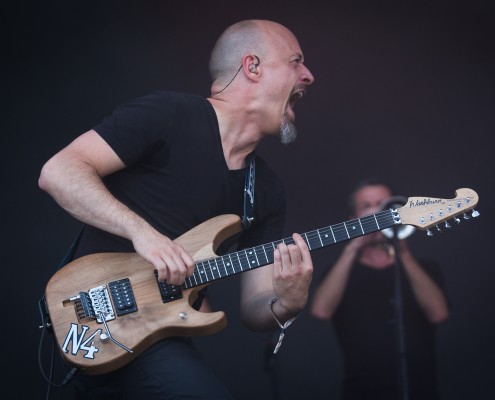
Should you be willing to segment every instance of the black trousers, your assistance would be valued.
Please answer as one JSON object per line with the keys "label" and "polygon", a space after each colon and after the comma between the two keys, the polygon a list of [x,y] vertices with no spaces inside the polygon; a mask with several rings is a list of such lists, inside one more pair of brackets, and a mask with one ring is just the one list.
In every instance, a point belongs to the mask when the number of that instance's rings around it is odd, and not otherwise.
{"label": "black trousers", "polygon": [[73,382],[77,389],[77,398],[83,399],[128,400],[140,399],[147,400],[176,400],[183,399],[234,400],[226,388],[203,362],[201,355],[189,338],[169,338],[152,346],[130,363],[119,369],[108,374],[92,376],[78,374]]}

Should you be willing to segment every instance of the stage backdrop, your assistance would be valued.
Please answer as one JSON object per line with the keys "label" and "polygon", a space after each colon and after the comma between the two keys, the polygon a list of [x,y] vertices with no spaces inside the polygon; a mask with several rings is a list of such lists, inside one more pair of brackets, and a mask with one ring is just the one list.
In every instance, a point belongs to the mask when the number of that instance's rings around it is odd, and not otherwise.
{"label": "stage backdrop", "polygon": [[[326,2],[325,6],[304,1],[252,1],[238,4],[228,1],[52,2],[9,6],[4,17],[10,21],[3,77],[4,86],[3,177],[3,246],[6,257],[3,267],[4,340],[6,382],[26,382],[15,389],[19,398],[43,398],[47,390],[38,368],[39,315],[37,302],[81,226],[36,187],[39,171],[47,159],[81,133],[91,128],[122,102],[158,89],[177,90],[209,96],[208,58],[211,47],[224,28],[237,20],[251,18],[273,19],[287,25],[299,38],[307,63],[317,80],[296,108],[299,137],[295,143],[284,147],[275,139],[264,142],[259,151],[286,183],[289,207],[286,234],[311,230],[348,219],[345,200],[354,182],[369,176],[384,176],[395,184],[399,195],[453,198],[457,188],[468,187],[478,191],[480,217],[431,238],[418,231],[409,239],[417,255],[434,256],[443,266],[451,309],[450,319],[439,327],[438,344],[440,388],[444,399],[454,400],[495,398],[493,383],[495,378],[493,338],[495,334],[493,316],[495,267],[492,254],[493,238],[493,150],[490,139],[494,132],[494,7],[474,0],[457,7],[450,2],[432,1],[408,7],[385,1]],[[229,326],[217,335],[196,339],[207,361],[239,400],[262,399],[339,398],[342,358],[330,324],[312,319],[306,309],[288,331],[278,357],[270,356],[274,338],[271,334],[247,332],[238,319],[239,277],[233,277],[209,286],[213,308],[227,312]],[[314,252],[315,283],[343,248],[338,244]],[[70,391],[52,390],[53,398],[69,398]],[[48,360],[46,349],[43,353],[45,366]]]}

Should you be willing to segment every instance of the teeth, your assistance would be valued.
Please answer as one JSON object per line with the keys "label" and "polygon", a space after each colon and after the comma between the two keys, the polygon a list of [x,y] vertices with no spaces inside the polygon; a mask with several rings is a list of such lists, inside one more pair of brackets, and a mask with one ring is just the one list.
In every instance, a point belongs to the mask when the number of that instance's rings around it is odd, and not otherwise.
{"label": "teeth", "polygon": [[303,96],[303,92],[296,92],[298,93],[294,93],[291,97],[291,100],[294,101],[301,99]]}

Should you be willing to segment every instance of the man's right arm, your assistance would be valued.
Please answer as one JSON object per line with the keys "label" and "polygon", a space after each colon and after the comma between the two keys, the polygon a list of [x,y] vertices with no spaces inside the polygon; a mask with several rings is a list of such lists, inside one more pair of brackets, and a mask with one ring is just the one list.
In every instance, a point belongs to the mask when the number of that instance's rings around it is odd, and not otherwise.
{"label": "man's right arm", "polygon": [[39,180],[39,187],[51,195],[60,206],[73,216],[81,221],[113,234],[121,236],[131,240],[136,251],[158,269],[160,279],[172,284],[182,283],[187,275],[192,275],[194,263],[190,256],[178,245],[167,237],[161,234],[143,219],[118,200],[108,191],[101,178],[126,167],[114,151],[96,131],[90,130],[77,138],[53,157],[43,166]]}

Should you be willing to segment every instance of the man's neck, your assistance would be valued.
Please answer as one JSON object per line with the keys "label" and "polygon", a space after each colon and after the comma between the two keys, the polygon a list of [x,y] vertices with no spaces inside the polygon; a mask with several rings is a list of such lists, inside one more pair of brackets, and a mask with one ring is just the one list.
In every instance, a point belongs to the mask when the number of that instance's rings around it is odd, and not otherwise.
{"label": "man's neck", "polygon": [[234,170],[246,167],[246,159],[256,148],[262,137],[255,122],[251,120],[249,113],[234,109],[227,103],[220,101],[210,101],[216,113],[219,128],[221,141],[225,160],[229,169]]}

